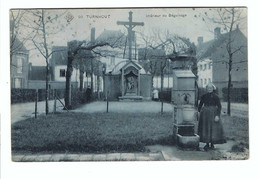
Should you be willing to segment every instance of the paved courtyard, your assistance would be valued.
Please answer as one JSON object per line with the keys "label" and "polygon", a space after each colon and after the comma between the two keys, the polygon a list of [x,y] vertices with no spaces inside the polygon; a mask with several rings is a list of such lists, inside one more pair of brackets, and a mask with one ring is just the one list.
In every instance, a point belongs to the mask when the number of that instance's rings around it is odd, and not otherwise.
{"label": "paved courtyard", "polygon": [[[26,103],[22,103],[12,104],[11,107],[11,123],[14,123],[18,121],[24,120],[28,118],[36,116],[35,115],[35,102],[30,102]],[[45,112],[45,101],[41,101],[37,103],[37,111],[38,115],[46,113]],[[54,100],[50,100],[49,103],[49,111],[50,113],[53,112]],[[62,112],[63,106],[59,103],[61,102],[57,101],[57,106],[56,111]],[[63,98],[61,101],[62,101],[64,105],[64,101]]]}
{"label": "paved courtyard", "polygon": [[[218,159],[225,160],[240,160],[247,159],[248,155],[242,155],[238,153],[233,153],[229,152],[231,148],[235,141],[231,141],[220,145],[216,145],[216,149],[206,152],[202,150],[198,151],[194,150],[184,150],[179,148],[175,146],[169,146],[155,145],[146,147],[149,152],[145,152],[141,153],[138,152],[134,153],[116,153],[86,154],[66,154],[62,153],[50,154],[13,154],[11,159],[15,162],[56,162],[73,161],[78,162],[76,161],[86,162],[97,161],[95,162],[102,161],[179,161],[202,160],[220,160]],[[200,143],[200,148],[202,148],[204,144]]]}
{"label": "paved courtyard", "polygon": [[[157,113],[161,112],[161,102],[150,101],[138,102],[126,102],[111,101],[109,104],[109,112],[124,113],[139,113],[144,112],[153,113]],[[12,123],[32,117],[34,116],[34,109],[35,105],[34,101],[29,103],[25,103],[13,104],[11,106],[11,121]],[[83,105],[79,108],[71,111],[76,112],[91,113],[106,112],[107,108],[107,103],[104,101],[98,101]],[[248,118],[248,104],[232,103],[231,106],[231,115],[239,117]],[[45,114],[45,101],[40,101],[42,102],[38,102],[38,114]],[[172,112],[172,105],[168,103],[163,103],[163,112]],[[226,114],[226,108],[227,104],[226,102],[222,102],[222,114]],[[57,100],[57,111],[63,112],[63,107]],[[53,105],[54,101],[50,99],[49,104],[49,111],[52,112],[53,110]],[[63,104],[64,102],[63,98],[62,100]]]}

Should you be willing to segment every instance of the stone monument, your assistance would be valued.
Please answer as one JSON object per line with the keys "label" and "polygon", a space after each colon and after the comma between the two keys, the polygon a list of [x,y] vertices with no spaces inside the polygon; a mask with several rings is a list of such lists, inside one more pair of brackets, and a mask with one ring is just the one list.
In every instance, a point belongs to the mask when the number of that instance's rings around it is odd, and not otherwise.
{"label": "stone monument", "polygon": [[195,132],[195,128],[197,120],[197,110],[195,107],[195,98],[196,90],[195,83],[196,77],[189,68],[185,65],[189,60],[189,58],[182,58],[178,60],[174,61],[173,76],[172,101],[174,105],[173,106],[173,132],[174,138],[178,145],[182,147],[193,148],[199,148],[199,136]]}

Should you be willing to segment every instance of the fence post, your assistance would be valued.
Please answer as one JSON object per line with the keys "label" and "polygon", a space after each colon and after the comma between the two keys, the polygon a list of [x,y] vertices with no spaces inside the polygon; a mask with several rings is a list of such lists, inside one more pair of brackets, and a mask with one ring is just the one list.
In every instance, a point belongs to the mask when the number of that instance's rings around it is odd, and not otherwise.
{"label": "fence post", "polygon": [[161,100],[161,114],[163,114],[163,100]]}
{"label": "fence post", "polygon": [[35,96],[35,120],[37,117],[37,109],[38,95],[38,89],[36,89]]}
{"label": "fence post", "polygon": [[56,93],[57,93],[55,88],[53,93],[54,99],[54,104],[53,113],[56,113]]}
{"label": "fence post", "polygon": [[107,111],[106,111],[108,114],[109,104],[108,97],[109,91],[107,91],[106,99],[107,103]]}

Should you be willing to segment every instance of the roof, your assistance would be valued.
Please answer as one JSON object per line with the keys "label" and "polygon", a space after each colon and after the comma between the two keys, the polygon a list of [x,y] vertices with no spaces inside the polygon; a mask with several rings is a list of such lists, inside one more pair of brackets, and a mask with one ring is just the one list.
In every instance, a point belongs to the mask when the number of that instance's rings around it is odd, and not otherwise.
{"label": "roof", "polygon": [[67,48],[68,50],[67,46],[54,46],[52,49],[52,53],[53,51],[52,56],[50,62],[51,66],[60,65],[67,65],[68,57]]}
{"label": "roof", "polygon": [[12,49],[14,53],[24,52],[22,53],[28,53],[28,51],[25,47],[23,43],[17,38],[15,38],[15,41],[14,39],[12,46],[13,44]]}
{"label": "roof", "polygon": [[119,31],[112,30],[108,30],[104,29],[104,30],[96,39],[97,42],[110,42],[112,44],[116,43],[121,45],[125,45],[127,37],[126,35],[119,30]]}
{"label": "roof", "polygon": [[195,75],[191,72],[193,71],[185,70],[174,70],[174,72],[175,76],[179,78],[182,78],[187,77],[185,78],[190,77],[194,77],[195,79]]}
{"label": "roof", "polygon": [[[53,52],[51,60],[51,66],[58,65],[67,65],[68,58],[68,54],[67,49],[69,49],[65,46],[54,46],[52,49]],[[88,50],[80,50],[78,54],[75,58],[75,60],[76,62],[76,59],[85,58],[91,58],[93,57],[92,53]]]}
{"label": "roof", "polygon": [[126,61],[122,61],[117,64],[114,68],[111,73],[114,74],[119,74],[121,73],[121,69],[124,68],[125,68],[129,65],[134,66],[139,70],[140,70],[140,74],[147,74],[143,67],[137,62],[133,61],[135,60],[129,61],[131,60],[124,60]]}
{"label": "roof", "polygon": [[[228,38],[229,33],[224,33],[226,34],[221,34],[220,38],[219,39],[215,39],[205,42],[200,45],[197,46],[197,53],[196,55],[198,60],[204,59],[211,56],[217,49],[217,48],[221,47],[222,44],[225,43]],[[238,28],[231,32],[231,34],[232,38],[240,36],[244,36],[242,37],[246,38],[242,32],[241,32]]]}

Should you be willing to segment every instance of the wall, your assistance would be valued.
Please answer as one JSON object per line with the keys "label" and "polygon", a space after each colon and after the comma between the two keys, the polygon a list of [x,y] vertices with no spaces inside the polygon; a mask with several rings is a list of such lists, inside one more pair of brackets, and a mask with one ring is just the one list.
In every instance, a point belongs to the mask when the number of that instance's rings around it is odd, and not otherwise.
{"label": "wall", "polygon": [[[170,74],[168,79],[168,75],[164,75],[163,89],[164,88],[169,88],[167,87],[172,88],[173,86],[173,78],[171,74]],[[154,76],[153,81],[153,88],[161,88],[161,77],[159,76]]]}
{"label": "wall", "polygon": [[147,99],[151,99],[151,93],[152,87],[150,86],[152,86],[151,82],[152,78],[151,75],[149,75],[141,74],[140,77],[140,84],[141,86],[140,91],[140,95],[144,97],[143,98]]}
{"label": "wall", "polygon": [[[244,46],[241,50],[234,53],[232,60],[231,81],[232,86],[233,84],[233,88],[247,88],[248,86],[248,74],[247,53],[247,40],[243,35],[239,34],[234,37],[233,36],[234,41],[232,44],[233,49],[231,50],[233,51],[237,49],[242,46]],[[227,88],[228,84],[228,65],[229,57],[226,48],[226,43],[224,43],[218,48],[217,48],[216,52],[212,54],[213,66],[213,82],[219,90],[219,98],[223,98],[222,90],[223,88]]]}
{"label": "wall", "polygon": [[105,75],[105,87],[104,92],[106,97],[107,96],[107,92],[109,92],[108,98],[110,99],[108,100],[118,100],[118,97],[122,95],[121,90],[121,75]]}
{"label": "wall", "polygon": [[116,57],[115,56],[113,61],[112,59],[114,58],[110,56],[107,57],[100,57],[100,60],[101,62],[106,64],[106,71],[107,73],[112,71],[116,65],[120,63],[121,61],[125,61],[127,60],[122,58]]}
{"label": "wall", "polygon": [[[228,86],[228,82],[215,82],[214,84],[217,86],[218,90],[218,96],[221,98],[223,98],[223,94],[222,90],[223,88],[227,88]],[[232,81],[232,84],[233,88],[248,88],[248,81],[235,81],[237,82]]]}
{"label": "wall", "polygon": [[[62,69],[66,71],[67,70],[67,66],[65,65],[58,65],[54,67],[54,81],[64,81],[62,82],[66,81],[66,76],[62,77],[60,75],[60,70]],[[72,75],[71,77],[71,81],[74,82],[79,81],[79,70],[78,70],[74,68],[73,69]]]}
{"label": "wall", "polygon": [[212,77],[212,73],[213,69],[212,64],[212,60],[208,59],[202,59],[204,60],[200,60],[197,65],[198,69],[198,83],[199,87],[201,87],[205,88],[207,84],[208,84],[213,81]]}
{"label": "wall", "polygon": [[[27,88],[28,86],[28,76],[29,72],[28,59],[28,53],[16,53],[18,54],[14,54],[12,58],[12,63],[13,65],[11,67],[11,87],[14,88]],[[21,60],[21,64],[18,64],[18,60],[20,59]],[[17,85],[18,80],[20,81],[20,85]]]}
{"label": "wall", "polygon": [[[234,51],[240,47],[243,46],[243,48],[239,49],[241,50],[234,53],[232,61],[232,68],[231,73],[232,79],[232,83],[236,83],[240,82],[245,83],[243,82],[248,81],[248,74],[247,53],[247,40],[244,36],[237,32],[236,36],[232,37],[234,40],[232,44],[232,51]],[[227,82],[228,80],[228,65],[229,57],[226,48],[226,43],[224,43],[212,54],[213,66],[213,83],[220,83]]]}
{"label": "wall", "polygon": [[[59,82],[64,82],[66,81],[66,77],[60,77],[60,70],[62,69],[66,71],[67,70],[67,66],[65,65],[58,65],[54,67],[53,73],[54,77],[53,80]],[[80,73],[79,69],[73,68],[73,70],[71,78],[71,82],[78,83],[78,87],[79,87],[80,79]],[[89,73],[87,78],[85,72],[83,75],[83,88],[87,88],[87,86],[90,86],[91,82],[91,77]],[[97,91],[97,76],[94,75],[93,78],[93,85],[94,91]],[[103,80],[101,76],[100,79],[100,91],[103,91]]]}

